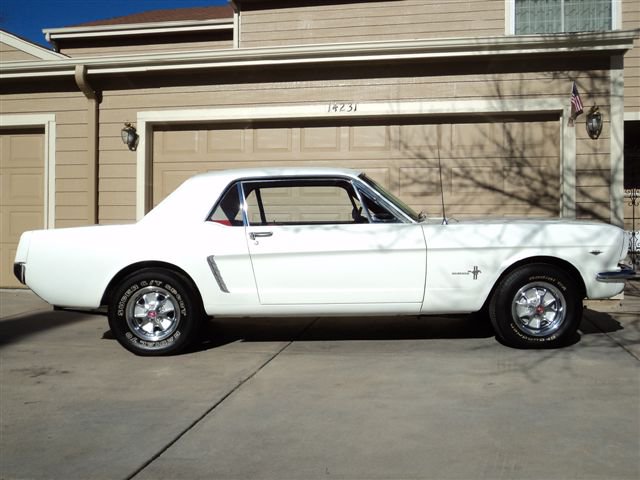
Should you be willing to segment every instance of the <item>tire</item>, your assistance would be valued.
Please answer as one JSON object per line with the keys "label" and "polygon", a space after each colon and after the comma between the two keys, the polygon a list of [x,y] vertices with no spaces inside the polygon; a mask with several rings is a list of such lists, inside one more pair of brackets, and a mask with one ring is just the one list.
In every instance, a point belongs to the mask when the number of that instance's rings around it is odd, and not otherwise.
{"label": "tire", "polygon": [[184,350],[191,342],[197,334],[198,328],[204,315],[200,300],[195,291],[195,286],[186,278],[178,273],[157,269],[145,269],[126,277],[116,289],[110,301],[108,311],[109,325],[115,337],[122,346],[135,354],[143,356],[156,356],[176,354]]}
{"label": "tire", "polygon": [[506,345],[518,348],[548,348],[566,345],[575,334],[582,317],[582,296],[574,278],[565,271],[553,265],[540,263],[522,266],[507,274],[499,283],[491,299],[489,306],[489,315],[497,336]]}

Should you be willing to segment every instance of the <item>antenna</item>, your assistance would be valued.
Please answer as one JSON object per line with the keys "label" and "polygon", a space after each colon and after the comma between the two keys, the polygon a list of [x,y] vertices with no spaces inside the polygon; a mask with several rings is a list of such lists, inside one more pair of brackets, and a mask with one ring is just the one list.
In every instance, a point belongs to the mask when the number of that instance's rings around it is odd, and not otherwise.
{"label": "antenna", "polygon": [[441,194],[442,212],[443,219],[442,224],[447,225],[448,223],[446,215],[445,207],[444,192],[442,176],[442,170],[440,152],[441,125],[442,124],[438,124],[436,128],[437,136],[437,153],[438,157],[439,177]]}

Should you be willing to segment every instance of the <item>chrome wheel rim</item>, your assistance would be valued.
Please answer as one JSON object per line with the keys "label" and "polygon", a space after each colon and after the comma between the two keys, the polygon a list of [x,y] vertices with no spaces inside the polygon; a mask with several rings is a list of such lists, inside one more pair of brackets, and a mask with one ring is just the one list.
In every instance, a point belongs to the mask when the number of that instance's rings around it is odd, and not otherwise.
{"label": "chrome wheel rim", "polygon": [[526,285],[519,290],[514,297],[512,305],[512,314],[516,325],[523,333],[536,337],[546,337],[556,332],[562,325],[566,317],[566,301],[564,296],[558,288],[546,282],[534,282]]}
{"label": "chrome wheel rim", "polygon": [[176,298],[168,291],[159,287],[145,287],[136,292],[130,299],[127,305],[126,320],[131,331],[142,340],[155,342],[163,340],[171,336],[176,330],[180,321],[180,312]]}

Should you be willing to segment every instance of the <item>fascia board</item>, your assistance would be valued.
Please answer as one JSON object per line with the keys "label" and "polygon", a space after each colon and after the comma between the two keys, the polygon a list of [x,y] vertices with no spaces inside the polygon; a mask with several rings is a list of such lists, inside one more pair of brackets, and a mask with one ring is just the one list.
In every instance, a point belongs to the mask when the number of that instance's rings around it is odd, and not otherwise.
{"label": "fascia board", "polygon": [[55,41],[67,39],[90,38],[125,36],[153,35],[158,34],[208,31],[229,30],[233,29],[233,22],[225,22],[225,23],[189,25],[187,26],[165,26],[161,27],[157,26],[151,27],[144,26],[144,24],[138,28],[114,29],[104,29],[89,31],[85,31],[58,33],[52,33],[51,30],[42,30],[48,40]]}
{"label": "fascia board", "polygon": [[415,41],[377,42],[267,48],[219,50],[144,54],[133,54],[110,57],[78,57],[56,61],[3,63],[0,78],[11,78],[53,75],[72,75],[76,65],[86,65],[88,74],[93,75],[134,72],[189,70],[195,69],[269,66],[391,61],[405,60],[460,58],[480,55],[485,56],[607,51],[622,51],[631,49],[639,31],[618,31],[596,34],[582,34],[543,36],[493,37],[470,39],[447,39]]}
{"label": "fascia board", "polygon": [[[236,68],[323,64],[394,61],[401,60],[418,60],[475,57],[480,56],[495,56],[497,52],[487,51],[468,51],[462,50],[453,52],[439,52],[392,54],[346,55],[336,56],[318,56],[302,58],[282,58],[243,60],[222,60],[185,63],[160,63],[153,65],[132,65],[104,66],[88,67],[88,73],[95,74],[134,73],[161,71],[186,70],[217,68]],[[500,53],[513,55],[573,52],[591,52],[601,50],[610,50],[610,48],[586,48],[562,49],[556,48],[554,49],[529,49]]]}
{"label": "fascia board", "polygon": [[60,36],[68,34],[83,33],[92,34],[90,33],[124,30],[130,30],[174,28],[185,28],[209,25],[207,26],[226,25],[233,25],[233,20],[231,17],[227,19],[193,20],[189,20],[162,22],[152,22],[125,24],[107,25],[96,25],[69,27],[42,29],[43,33],[51,35]]}

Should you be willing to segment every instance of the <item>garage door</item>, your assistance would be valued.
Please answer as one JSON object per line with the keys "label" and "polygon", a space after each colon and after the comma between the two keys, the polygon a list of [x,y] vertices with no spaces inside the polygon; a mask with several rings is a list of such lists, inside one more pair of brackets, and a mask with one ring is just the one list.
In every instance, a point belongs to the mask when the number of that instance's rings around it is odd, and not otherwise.
{"label": "garage door", "polygon": [[37,130],[0,132],[0,180],[1,184],[0,205],[0,287],[22,287],[13,276],[13,262],[19,237],[24,230],[41,229],[44,225],[44,132]]}
{"label": "garage door", "polygon": [[[441,215],[441,184],[443,188],[448,216],[557,216],[559,212],[560,144],[558,119],[524,118],[483,122],[442,121],[437,124],[426,124],[408,120],[400,125],[299,125],[295,127],[269,124],[251,127],[228,126],[164,128],[154,131],[153,180],[153,202],[154,206],[187,178],[199,172],[232,168],[276,166],[334,166],[361,169],[385,185],[415,208],[433,216]],[[441,181],[439,163],[443,167]]]}

